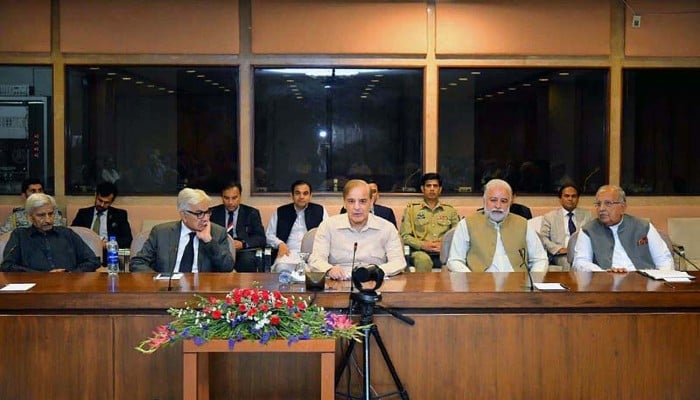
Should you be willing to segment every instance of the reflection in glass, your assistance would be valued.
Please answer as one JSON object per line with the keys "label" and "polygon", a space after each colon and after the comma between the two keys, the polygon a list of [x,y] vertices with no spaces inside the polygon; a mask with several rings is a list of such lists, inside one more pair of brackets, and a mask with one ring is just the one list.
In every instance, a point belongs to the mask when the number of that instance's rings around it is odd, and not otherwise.
{"label": "reflection in glass", "polygon": [[105,180],[116,182],[123,194],[174,194],[184,186],[200,188],[210,192],[218,192],[225,181],[239,180],[237,127],[238,123],[238,95],[237,68],[229,67],[89,66],[67,66],[66,71],[66,190],[69,194],[92,193],[96,184]]}
{"label": "reflection in glass", "polygon": [[607,70],[597,69],[527,68],[441,68],[439,74],[439,171],[443,179],[444,193],[461,193],[480,192],[484,184],[493,178],[506,179],[518,193],[554,193],[566,181],[572,181],[582,187],[586,193],[593,193],[606,179],[607,151]]}
{"label": "reflection in glass", "polygon": [[351,178],[376,179],[382,191],[400,191],[404,187],[415,187],[420,175],[414,173],[420,169],[422,160],[423,71],[419,69],[290,68],[257,68],[254,72],[255,110],[254,191],[288,192],[290,183],[300,178],[311,182],[314,191],[329,191],[342,190],[346,180]]}
{"label": "reflection in glass", "polygon": [[697,160],[697,150],[700,146],[700,122],[697,117],[700,113],[700,102],[697,97],[700,90],[700,69],[628,69],[623,72],[622,162],[621,177],[622,186],[627,194],[700,194],[700,171]]}

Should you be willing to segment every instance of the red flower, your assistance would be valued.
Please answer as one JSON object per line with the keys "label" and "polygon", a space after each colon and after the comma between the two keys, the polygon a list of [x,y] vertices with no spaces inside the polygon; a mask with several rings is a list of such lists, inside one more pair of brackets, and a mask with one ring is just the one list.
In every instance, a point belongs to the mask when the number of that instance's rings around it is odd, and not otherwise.
{"label": "red flower", "polygon": [[260,310],[263,312],[265,312],[269,310],[269,306],[267,304],[263,303],[260,307]]}
{"label": "red flower", "polygon": [[232,296],[227,295],[225,299],[225,301],[227,305],[231,305],[233,302],[232,298],[230,297]]}
{"label": "red flower", "polygon": [[281,298],[281,294],[278,290],[274,290],[276,291],[273,291],[273,295],[275,299],[279,299]]}
{"label": "red flower", "polygon": [[295,314],[294,312],[294,317],[297,318],[301,318],[301,313],[297,312]]}
{"label": "red flower", "polygon": [[212,297],[209,298],[209,302],[212,304],[216,304],[218,301],[218,299],[212,296]]}
{"label": "red flower", "polygon": [[306,304],[303,302],[299,302],[297,305],[298,309],[302,311],[304,311],[306,308]]}
{"label": "red flower", "polygon": [[274,307],[277,308],[281,308],[283,305],[282,301],[278,300],[277,299],[274,303]]}
{"label": "red flower", "polygon": [[238,308],[239,311],[243,313],[244,312],[246,312],[247,308],[245,304],[240,304]]}
{"label": "red flower", "polygon": [[259,296],[258,292],[253,292],[251,298],[254,303],[258,303],[259,301]]}
{"label": "red flower", "polygon": [[287,301],[287,307],[291,307],[290,308],[294,306],[294,303],[292,299],[290,298],[288,298]]}
{"label": "red flower", "polygon": [[254,316],[257,312],[258,310],[254,307],[247,311],[247,316],[250,317]]}
{"label": "red flower", "polygon": [[266,290],[264,290],[260,293],[262,293],[262,299],[267,302],[269,299],[269,292]]}
{"label": "red flower", "polygon": [[276,315],[272,315],[270,319],[270,323],[273,325],[279,325],[280,323],[280,317]]}
{"label": "red flower", "polygon": [[221,318],[222,314],[220,310],[216,309],[212,311],[211,315],[213,319],[217,320]]}

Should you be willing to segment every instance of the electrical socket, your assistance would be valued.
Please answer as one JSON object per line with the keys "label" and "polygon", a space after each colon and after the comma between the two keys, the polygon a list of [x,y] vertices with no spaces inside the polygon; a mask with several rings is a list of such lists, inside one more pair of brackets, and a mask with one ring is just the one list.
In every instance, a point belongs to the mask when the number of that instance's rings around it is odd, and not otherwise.
{"label": "electrical socket", "polygon": [[632,27],[635,28],[640,28],[641,26],[641,16],[639,15],[633,15],[632,22]]}

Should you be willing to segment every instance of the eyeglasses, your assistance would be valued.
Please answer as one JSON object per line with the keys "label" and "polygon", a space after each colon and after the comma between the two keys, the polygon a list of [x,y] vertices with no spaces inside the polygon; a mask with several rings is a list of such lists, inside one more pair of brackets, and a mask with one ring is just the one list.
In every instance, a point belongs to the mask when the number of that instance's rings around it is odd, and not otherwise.
{"label": "eyeglasses", "polygon": [[196,211],[185,210],[185,212],[189,213],[189,214],[194,216],[199,220],[204,219],[205,216],[209,216],[213,213],[212,212],[211,210],[201,211]]}
{"label": "eyeglasses", "polygon": [[595,208],[599,208],[602,206],[606,207],[604,208],[609,208],[613,206],[614,205],[622,204],[624,202],[620,201],[606,201],[602,202],[598,201],[596,201],[592,204]]}

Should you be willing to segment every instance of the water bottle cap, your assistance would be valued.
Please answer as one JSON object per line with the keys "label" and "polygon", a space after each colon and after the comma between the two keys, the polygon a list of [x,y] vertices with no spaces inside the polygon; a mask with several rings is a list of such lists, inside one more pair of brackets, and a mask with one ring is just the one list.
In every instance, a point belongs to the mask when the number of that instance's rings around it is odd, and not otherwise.
{"label": "water bottle cap", "polygon": [[116,240],[116,236],[109,236],[109,241],[114,241]]}

